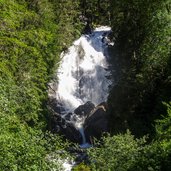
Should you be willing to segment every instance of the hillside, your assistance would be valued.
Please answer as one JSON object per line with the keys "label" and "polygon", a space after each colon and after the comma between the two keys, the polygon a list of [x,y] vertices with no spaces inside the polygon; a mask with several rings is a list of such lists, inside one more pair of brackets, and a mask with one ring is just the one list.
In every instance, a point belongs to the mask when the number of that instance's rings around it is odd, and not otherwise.
{"label": "hillside", "polygon": [[[89,162],[82,163],[74,168],[77,170],[93,170],[132,171],[136,170],[143,171],[166,171],[171,169],[171,52],[171,4],[170,0],[157,1],[135,0],[106,1],[96,0],[67,0],[69,1],[61,0],[57,1],[53,0],[0,0],[0,170],[4,171],[43,170],[51,170],[55,168],[60,171],[62,166],[61,162],[54,162],[50,158],[62,160],[72,156],[66,150],[71,144],[60,135],[51,132],[53,114],[48,107],[48,83],[53,79],[60,60],[60,55],[62,51],[66,51],[73,41],[80,37],[82,33],[86,33],[96,27],[102,25],[107,25],[112,28],[112,32],[108,38],[115,43],[108,48],[111,59],[112,68],[111,72],[113,83],[110,90],[108,99],[109,127],[110,129],[109,134],[102,136],[101,140],[93,140],[95,147],[87,150],[89,157]],[[61,154],[59,150],[66,151]]]}

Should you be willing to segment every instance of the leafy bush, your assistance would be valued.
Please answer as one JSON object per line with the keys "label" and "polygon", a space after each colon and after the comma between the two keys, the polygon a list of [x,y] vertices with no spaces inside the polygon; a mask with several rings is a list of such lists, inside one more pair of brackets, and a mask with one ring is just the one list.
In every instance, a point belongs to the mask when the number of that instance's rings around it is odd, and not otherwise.
{"label": "leafy bush", "polygon": [[[47,84],[52,77],[56,62],[59,60],[59,56],[61,49],[59,42],[63,41],[59,38],[58,25],[56,21],[58,17],[55,13],[54,7],[52,2],[47,0],[32,0],[28,1],[24,0],[0,0],[0,72],[0,153],[0,170],[10,170],[14,171],[33,170],[49,170],[56,167],[61,171],[61,167],[62,163],[58,162],[56,166],[50,167],[55,164],[49,160],[51,153],[57,158],[62,158],[62,154],[55,153],[60,149],[61,151],[67,144],[61,138],[42,131],[46,129],[47,123],[48,113],[46,109],[47,91]],[[60,7],[58,10],[62,10]]]}
{"label": "leafy bush", "polygon": [[86,165],[83,163],[80,164],[72,169],[74,171],[91,171],[90,167]]}
{"label": "leafy bush", "polygon": [[161,169],[161,163],[163,162],[164,158],[164,152],[159,143],[146,144],[146,142],[145,138],[138,139],[134,139],[134,136],[129,133],[131,132],[126,132],[128,133],[121,135],[123,134],[112,136],[108,135],[103,137],[101,142],[98,142],[95,146],[95,147],[89,149],[88,152],[91,162],[91,163],[92,170],[96,170],[123,171],[136,171],[134,170],[142,171],[146,170],[147,171],[156,171]]}
{"label": "leafy bush", "polygon": [[[52,160],[49,160],[48,157],[51,153],[53,151],[63,150],[67,145],[60,137],[52,135],[49,133],[44,133],[40,131],[34,130],[26,126],[22,123],[20,121],[15,115],[13,116],[8,116],[2,113],[0,113],[1,117],[0,118],[0,126],[1,124],[0,130],[1,134],[0,135],[0,144],[1,148],[0,153],[0,169],[5,171],[13,170],[11,171],[33,170],[37,171],[38,170],[48,170],[52,168],[56,168],[61,171],[61,163],[54,165]],[[55,157],[58,158],[62,158],[62,155],[56,154]],[[64,158],[66,154],[63,151],[63,156]]]}
{"label": "leafy bush", "polygon": [[169,103],[164,103],[164,104],[167,108],[167,115],[162,117],[162,119],[156,121],[156,137],[159,141],[161,145],[165,152],[165,163],[163,163],[163,167],[164,169],[162,170],[170,170],[171,168],[171,102]]}

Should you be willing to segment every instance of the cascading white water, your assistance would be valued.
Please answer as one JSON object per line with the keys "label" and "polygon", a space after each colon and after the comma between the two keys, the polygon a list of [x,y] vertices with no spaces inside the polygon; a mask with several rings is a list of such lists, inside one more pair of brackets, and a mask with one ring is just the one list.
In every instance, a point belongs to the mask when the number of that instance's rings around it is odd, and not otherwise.
{"label": "cascading white water", "polygon": [[84,102],[90,101],[97,105],[98,104],[106,100],[108,95],[108,87],[110,83],[106,76],[109,74],[107,70],[108,66],[106,58],[104,54],[105,54],[106,43],[104,37],[105,39],[106,34],[110,32],[110,27],[101,27],[96,29],[91,35],[85,35],[81,36],[78,40],[73,43],[73,45],[69,48],[67,53],[62,52],[61,57],[61,63],[58,70],[57,74],[58,80],[58,87],[56,91],[56,98],[65,108],[67,110],[70,112],[72,111],[80,105],[86,103]]}
{"label": "cascading white water", "polygon": [[[61,53],[61,60],[59,68],[57,72],[58,83],[56,90],[56,99],[60,105],[62,109],[66,109],[60,112],[62,113],[66,113],[73,112],[79,106],[89,101],[90,101],[96,105],[100,104],[102,102],[106,101],[108,94],[109,85],[112,83],[106,78],[110,74],[108,70],[107,54],[107,50],[108,42],[107,36],[111,31],[110,27],[103,26],[98,28],[97,28],[89,35],[83,35],[77,40],[73,44],[68,50],[69,51]],[[69,122],[73,122],[74,126],[79,130],[83,138],[83,143],[85,143],[85,138],[82,126],[84,121],[84,117],[78,117],[78,115],[76,120],[72,120]]]}

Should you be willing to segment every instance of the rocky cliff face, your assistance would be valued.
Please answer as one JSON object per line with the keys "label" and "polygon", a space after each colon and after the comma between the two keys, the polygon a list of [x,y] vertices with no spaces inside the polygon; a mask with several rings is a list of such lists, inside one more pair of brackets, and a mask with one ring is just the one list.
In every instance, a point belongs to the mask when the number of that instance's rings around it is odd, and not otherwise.
{"label": "rocky cliff face", "polygon": [[86,119],[84,123],[85,134],[87,139],[90,141],[92,137],[100,138],[102,133],[107,132],[108,130],[108,121],[107,104],[104,102],[100,104],[94,108],[93,112],[90,113]]}
{"label": "rocky cliff face", "polygon": [[80,143],[82,142],[82,138],[79,131],[76,129],[72,121],[71,122],[71,118],[73,119],[75,115],[79,116],[84,117],[84,121],[83,126],[85,134],[86,140],[90,142],[93,137],[98,138],[100,138],[102,134],[103,133],[108,131],[108,121],[107,104],[104,102],[96,106],[91,102],[90,101],[85,103],[84,105],[80,105],[79,107],[74,110],[74,113],[68,113],[63,117],[61,116],[59,112],[60,110],[56,101],[51,99],[49,102],[51,110],[53,114],[51,120],[52,131],[55,133],[58,133],[65,136],[68,139],[74,142]]}

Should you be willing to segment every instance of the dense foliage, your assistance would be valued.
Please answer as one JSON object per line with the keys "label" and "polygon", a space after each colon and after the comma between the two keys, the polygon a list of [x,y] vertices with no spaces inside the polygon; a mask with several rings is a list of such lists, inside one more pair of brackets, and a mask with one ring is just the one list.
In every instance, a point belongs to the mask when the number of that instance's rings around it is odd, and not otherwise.
{"label": "dense foliage", "polygon": [[165,0],[163,1],[151,1],[150,3],[147,1],[135,1],[130,2],[126,1],[117,2],[111,1],[114,9],[112,14],[113,18],[112,23],[116,41],[114,49],[111,50],[116,56],[114,62],[117,62],[119,66],[118,73],[119,77],[117,80],[117,84],[111,91],[111,95],[109,100],[112,110],[112,124],[115,131],[126,130],[128,127],[135,135],[141,136],[148,133],[152,134],[155,132],[152,126],[155,119],[160,118],[160,115],[167,113],[162,104],[162,101],[169,102],[171,95],[170,86],[171,88],[170,76],[171,72],[170,55],[170,49],[171,45],[170,42],[171,28],[170,1]]}
{"label": "dense foliage", "polygon": [[[53,76],[54,70],[59,59],[59,55],[62,50],[66,50],[73,40],[79,36],[87,23],[91,28],[100,25],[109,25],[113,28],[113,33],[110,38],[114,40],[115,44],[110,50],[113,66],[113,73],[114,84],[111,90],[108,102],[110,111],[110,125],[111,135],[104,136],[100,142],[95,143],[95,147],[88,150],[91,165],[81,164],[74,169],[77,170],[109,170],[114,171],[139,170],[146,171],[171,170],[171,98],[171,50],[171,4],[170,0],[140,0],[111,0],[58,0],[0,0],[0,170],[50,170],[52,167],[62,171],[61,162],[63,155],[56,153],[59,149],[64,149],[67,143],[58,136],[50,134],[47,130],[47,125],[49,117],[49,113],[46,107],[48,83]],[[143,136],[148,133],[150,138],[134,138]],[[128,132],[125,133],[129,128],[135,137]],[[123,134],[115,135],[122,132]]]}
{"label": "dense foliage", "polygon": [[[45,104],[47,97],[47,84],[52,76],[55,65],[59,59],[59,55],[62,48],[59,42],[62,42],[58,32],[60,24],[57,23],[58,17],[55,13],[54,7],[56,4],[51,3],[47,0],[40,0],[42,1],[32,0],[28,1],[22,0],[0,0],[0,170],[49,170],[53,164],[48,158],[52,151],[64,148],[66,142],[62,142],[61,138],[52,136],[50,133],[42,132],[46,128],[48,115]],[[67,37],[72,41],[74,36],[72,35]],[[60,162],[57,167],[61,171]],[[56,155],[56,159],[60,156]],[[74,30],[70,30],[71,33]]]}
{"label": "dense foliage", "polygon": [[[137,137],[141,137],[148,134],[148,142],[140,144],[141,140],[134,139],[131,135],[123,134],[116,136],[108,136],[101,141],[104,143],[97,148],[92,148],[89,154],[91,158],[93,168],[96,170],[105,170],[106,168],[110,170],[170,170],[171,166],[170,137],[171,120],[170,122],[170,107],[169,102],[171,101],[171,83],[170,79],[171,73],[171,43],[170,39],[171,33],[171,4],[170,0],[158,1],[154,0],[150,1],[144,0],[140,1],[136,0],[128,1],[127,0],[104,2],[97,0],[92,1],[83,1],[83,7],[87,7],[84,11],[85,15],[90,17],[94,25],[101,23],[105,24],[107,23],[111,25],[113,32],[111,36],[115,43],[114,47],[110,48],[113,66],[113,76],[114,84],[109,95],[110,128],[112,134],[123,133],[128,129]],[[102,5],[104,13],[99,10]],[[169,103],[167,105],[163,105],[163,102]],[[95,8],[91,9],[92,5]]]}
{"label": "dense foliage", "polygon": [[170,104],[166,104],[167,108],[168,115],[162,119],[156,121],[156,136],[151,143],[148,142],[148,137],[144,137],[139,139],[135,138],[128,130],[125,134],[120,134],[112,136],[108,134],[102,137],[101,141],[95,141],[95,147],[88,150],[89,157],[91,162],[90,167],[94,170],[103,170],[107,169],[113,171],[132,171],[136,170],[141,171],[169,171],[171,168],[171,139],[170,135],[171,127],[171,108]]}
{"label": "dense foliage", "polygon": [[155,143],[151,145],[145,145],[145,138],[139,139],[134,139],[134,137],[128,132],[127,134],[114,136],[112,137],[108,135],[103,137],[103,142],[102,146],[99,142],[99,147],[97,147],[89,149],[89,155],[91,158],[92,168],[95,170],[105,170],[106,168],[111,171],[132,171],[136,170],[141,171],[154,171],[161,170],[161,163],[163,162],[164,158],[164,153],[160,147],[160,146]]}

